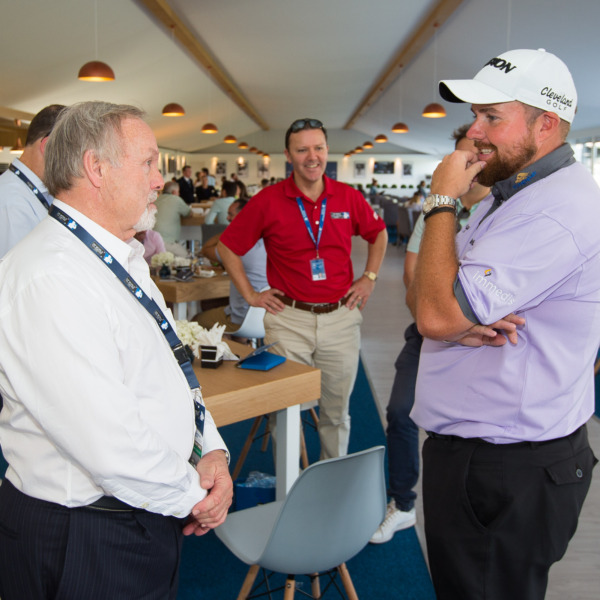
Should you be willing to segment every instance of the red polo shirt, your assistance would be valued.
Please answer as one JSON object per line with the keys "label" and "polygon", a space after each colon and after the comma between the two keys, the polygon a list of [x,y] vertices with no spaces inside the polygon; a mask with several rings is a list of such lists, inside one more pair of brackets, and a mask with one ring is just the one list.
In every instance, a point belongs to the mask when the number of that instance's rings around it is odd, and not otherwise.
{"label": "red polo shirt", "polygon": [[[336,302],[346,294],[354,279],[351,258],[351,237],[358,235],[372,244],[385,225],[359,191],[324,176],[325,190],[317,202],[312,202],[300,193],[291,176],[284,181],[263,189],[253,197],[222,234],[220,240],[237,255],[243,255],[254,246],[258,239],[263,238],[267,254],[267,278],[270,286],[280,290],[293,299],[316,303]],[[316,241],[318,233],[322,202],[327,197],[326,212],[319,248],[319,257],[324,260],[326,280],[312,281],[310,261],[316,257],[315,245],[309,234],[295,198],[300,198],[303,203]]]}

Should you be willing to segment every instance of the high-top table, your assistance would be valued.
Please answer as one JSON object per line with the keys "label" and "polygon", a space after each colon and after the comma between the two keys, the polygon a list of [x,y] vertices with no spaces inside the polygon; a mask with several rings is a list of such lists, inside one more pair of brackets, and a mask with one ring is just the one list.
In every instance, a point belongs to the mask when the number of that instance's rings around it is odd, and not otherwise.
{"label": "high-top table", "polygon": [[229,276],[223,273],[223,271],[215,269],[216,275],[210,278],[194,277],[188,281],[182,282],[170,279],[165,280],[155,277],[154,281],[164,297],[165,301],[173,304],[173,313],[176,320],[184,320],[188,318],[188,305],[191,309],[190,312],[197,311],[191,304],[202,300],[224,298],[228,298],[231,280]]}
{"label": "high-top table", "polygon": [[[300,404],[316,400],[320,397],[320,370],[287,359],[285,362],[268,371],[255,371],[237,368],[234,361],[224,361],[222,365],[216,369],[201,368],[198,360],[195,361],[194,370],[202,387],[202,391],[205,402],[218,427],[277,411],[276,477],[276,498],[282,500],[299,474],[300,446]],[[234,353],[245,357],[253,348],[229,340],[228,345]]]}

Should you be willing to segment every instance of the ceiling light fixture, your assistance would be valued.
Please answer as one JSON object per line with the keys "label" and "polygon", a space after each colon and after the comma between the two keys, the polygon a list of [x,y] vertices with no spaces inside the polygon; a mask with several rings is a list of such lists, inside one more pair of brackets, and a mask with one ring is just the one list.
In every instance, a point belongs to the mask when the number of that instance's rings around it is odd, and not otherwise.
{"label": "ceiling light fixture", "polygon": [[214,134],[218,132],[218,129],[216,125],[212,123],[207,123],[202,127],[201,132],[207,134]]}
{"label": "ceiling light fixture", "polygon": [[249,146],[248,145],[246,142],[240,142],[242,143],[238,144],[238,148],[243,150],[248,149]]}
{"label": "ceiling light fixture", "polygon": [[228,135],[223,139],[224,143],[231,144],[236,143],[237,141],[236,137],[232,135]]}
{"label": "ceiling light fixture", "polygon": [[401,122],[396,122],[392,127],[391,131],[395,133],[407,133],[409,130],[408,126],[405,123]]}
{"label": "ceiling light fixture", "polygon": [[362,147],[360,146],[358,146],[353,150],[357,153],[362,153],[364,151]]}
{"label": "ceiling light fixture", "polygon": [[373,143],[369,141],[367,141],[363,144],[363,148],[365,149],[369,149],[373,148]]}
{"label": "ceiling light fixture", "polygon": [[378,143],[384,143],[388,141],[388,137],[383,134],[378,134],[374,139],[375,142]]}
{"label": "ceiling light fixture", "polygon": [[255,153],[257,152],[257,148],[253,146],[249,148],[249,152]]}
{"label": "ceiling light fixture", "polygon": [[[427,105],[423,111],[422,116],[428,118],[441,118],[446,117],[446,112],[443,106],[436,102],[434,102]],[[433,55],[433,96],[435,97],[436,93],[437,73],[437,32],[439,25],[438,23],[434,23],[434,32]]]}
{"label": "ceiling light fixture", "polygon": [[85,63],[80,69],[78,75],[79,80],[90,82],[100,82],[113,81],[115,77],[114,73],[110,66],[105,63],[98,60],[98,37],[97,14],[97,0],[94,1],[95,23],[95,52],[96,60]]}
{"label": "ceiling light fixture", "polygon": [[163,107],[162,112],[162,116],[173,117],[180,117],[185,115],[185,110],[180,104],[176,103],[169,103]]}

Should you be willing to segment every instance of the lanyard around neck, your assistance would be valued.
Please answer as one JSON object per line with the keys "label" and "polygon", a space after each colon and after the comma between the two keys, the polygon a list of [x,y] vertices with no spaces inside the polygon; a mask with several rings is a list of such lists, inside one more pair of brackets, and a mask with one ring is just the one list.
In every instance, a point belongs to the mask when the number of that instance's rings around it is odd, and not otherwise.
{"label": "lanyard around neck", "polygon": [[50,210],[50,204],[46,198],[43,192],[42,193],[21,170],[14,166],[14,164],[9,164],[9,170],[11,171],[25,183],[40,202],[44,206],[46,210]]}
{"label": "lanyard around neck", "polygon": [[[191,390],[199,390],[200,387],[187,353],[177,335],[157,303],[147,295],[123,267],[95,238],[73,219],[54,205],[50,209],[50,215],[69,230],[101,260],[113,273],[123,285],[147,311],[153,318],[168,342],[175,357],[186,378]],[[202,414],[204,414],[204,406],[202,406]],[[202,425],[205,420],[201,418]]]}
{"label": "lanyard around neck", "polygon": [[325,197],[322,202],[319,225],[318,231],[316,240],[313,231],[304,206],[300,197],[297,197],[296,200],[298,205],[306,227],[309,234],[315,246],[318,258],[318,250],[320,242],[324,224],[326,209],[327,198]]}

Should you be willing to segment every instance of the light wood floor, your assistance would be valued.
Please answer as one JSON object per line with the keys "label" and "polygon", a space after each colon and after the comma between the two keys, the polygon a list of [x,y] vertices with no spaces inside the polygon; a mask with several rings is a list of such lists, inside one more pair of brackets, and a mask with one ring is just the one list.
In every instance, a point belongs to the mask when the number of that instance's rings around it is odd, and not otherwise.
{"label": "light wood floor", "polygon": [[[395,372],[394,362],[404,343],[403,332],[412,319],[404,301],[405,291],[402,281],[404,250],[389,244],[384,264],[375,291],[363,313],[362,341],[361,354],[377,400],[383,424],[385,421],[385,412]],[[577,533],[571,542],[565,557],[551,569],[546,600],[599,600],[600,592],[600,473],[598,468],[580,518]],[[353,247],[353,259],[356,273],[362,273],[366,258],[366,246],[358,240]],[[596,455],[600,457],[600,421],[594,416],[588,426],[592,446]],[[418,488],[417,511],[417,532],[425,555],[422,506],[420,492]]]}

